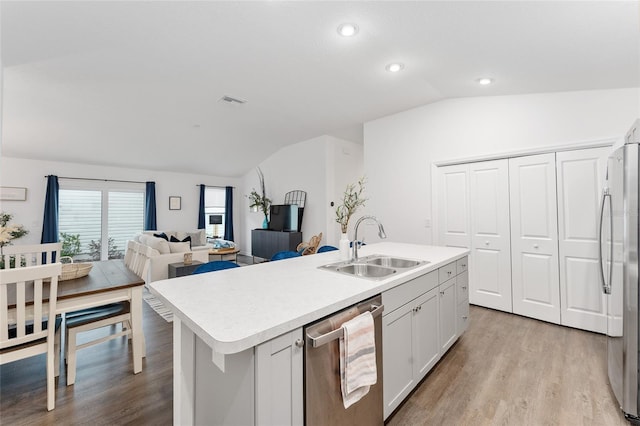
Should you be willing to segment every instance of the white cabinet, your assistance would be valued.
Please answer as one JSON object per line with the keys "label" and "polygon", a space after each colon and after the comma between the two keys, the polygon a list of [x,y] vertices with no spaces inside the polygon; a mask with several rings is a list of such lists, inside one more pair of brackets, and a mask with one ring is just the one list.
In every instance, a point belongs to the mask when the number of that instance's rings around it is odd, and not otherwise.
{"label": "white cabinet", "polygon": [[606,318],[606,298],[601,289],[598,267],[598,210],[604,179],[606,160],[609,151],[606,147],[556,153],[558,204],[559,251],[561,324],[597,332],[605,333],[607,329]]}
{"label": "white cabinet", "polygon": [[[443,355],[448,350],[455,341],[457,337],[457,325],[456,302],[456,276],[440,284],[438,290],[439,291],[440,325],[440,350]],[[453,262],[454,267],[455,269],[455,262]]]}
{"label": "white cabinet", "polygon": [[556,199],[555,154],[544,154],[509,159],[512,265],[513,313],[560,324],[560,307],[558,261],[557,212]]}
{"label": "white cabinet", "polygon": [[255,417],[257,425],[301,425],[304,421],[303,396],[303,336],[302,329],[297,329],[255,347],[255,404],[256,410]]}
{"label": "white cabinet", "polygon": [[[392,413],[451,346],[466,328],[468,316],[468,258],[464,257],[441,267],[437,270],[416,278],[382,293],[382,299],[385,309],[382,320],[383,330],[383,371],[384,415],[385,419]],[[465,320],[461,323],[458,311],[466,312]],[[458,278],[463,285],[457,286]]]}
{"label": "white cabinet", "polygon": [[[456,278],[456,301],[457,305],[456,309],[457,317],[457,335],[460,336],[467,329],[469,320],[469,303],[468,299],[469,291],[469,278],[467,270],[464,270],[459,272]],[[465,264],[467,260],[465,257],[463,260]]]}
{"label": "white cabinet", "polygon": [[385,307],[385,313],[382,319],[383,333],[383,371],[384,417],[388,417],[408,395],[420,380],[440,358],[438,333],[439,329],[438,272],[434,271],[382,293],[382,300]]}

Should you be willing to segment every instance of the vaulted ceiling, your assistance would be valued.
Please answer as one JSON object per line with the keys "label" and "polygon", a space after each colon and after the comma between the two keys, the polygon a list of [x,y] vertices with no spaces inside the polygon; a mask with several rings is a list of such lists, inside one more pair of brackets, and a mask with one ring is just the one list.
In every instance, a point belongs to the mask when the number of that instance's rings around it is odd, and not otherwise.
{"label": "vaulted ceiling", "polygon": [[[208,174],[219,176],[241,176],[283,146],[327,134],[361,143],[363,122],[447,98],[632,87],[640,86],[640,8],[638,1],[565,1],[319,2],[107,1],[57,2],[0,2],[3,80],[2,155]],[[345,22],[357,23],[360,31],[350,39],[339,35],[336,27]],[[393,74],[384,69],[391,62],[403,62],[404,70]],[[246,100],[244,104],[221,102],[223,95]],[[484,87],[476,83],[479,77],[491,77],[495,83]]]}

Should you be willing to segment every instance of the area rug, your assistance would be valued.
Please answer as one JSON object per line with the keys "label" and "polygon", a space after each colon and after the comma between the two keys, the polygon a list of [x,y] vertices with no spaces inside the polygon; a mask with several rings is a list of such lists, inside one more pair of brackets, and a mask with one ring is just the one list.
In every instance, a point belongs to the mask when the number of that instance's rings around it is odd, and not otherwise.
{"label": "area rug", "polygon": [[173,313],[157,298],[146,289],[145,289],[143,293],[143,298],[148,305],[157,313],[168,322],[173,322]]}

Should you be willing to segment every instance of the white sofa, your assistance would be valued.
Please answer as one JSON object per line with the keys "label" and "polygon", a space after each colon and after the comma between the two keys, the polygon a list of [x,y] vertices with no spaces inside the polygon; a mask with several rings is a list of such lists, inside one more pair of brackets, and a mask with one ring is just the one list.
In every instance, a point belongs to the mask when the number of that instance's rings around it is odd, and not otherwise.
{"label": "white sofa", "polygon": [[[187,252],[192,252],[192,260],[207,263],[209,259],[209,250],[214,245],[206,243],[206,235],[205,230],[199,230],[192,232],[158,231],[145,231],[141,234],[135,237],[135,240],[141,244],[152,248],[146,277],[143,277],[146,283],[152,282],[168,278],[168,265],[172,263],[179,263],[184,261],[184,254]],[[181,242],[171,242],[155,236],[164,233],[170,241],[172,235]],[[182,242],[187,236],[191,236],[191,243],[187,242]]]}

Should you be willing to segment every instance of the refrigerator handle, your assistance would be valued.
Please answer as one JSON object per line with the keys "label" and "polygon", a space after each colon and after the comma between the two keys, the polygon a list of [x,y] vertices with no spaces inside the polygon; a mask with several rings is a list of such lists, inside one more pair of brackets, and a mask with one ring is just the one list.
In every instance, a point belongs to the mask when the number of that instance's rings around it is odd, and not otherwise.
{"label": "refrigerator handle", "polygon": [[[612,267],[609,268],[609,284],[605,279],[605,274],[603,261],[602,244],[602,235],[604,216],[605,203],[609,200],[609,207],[611,207],[611,198],[608,188],[604,188],[600,207],[600,222],[598,238],[599,249],[598,250],[598,256],[600,267],[599,269],[603,287],[603,291],[606,295],[611,293],[611,277]],[[613,251],[613,225],[611,213],[611,208],[609,218],[611,244],[610,245],[610,259],[612,259]]]}

